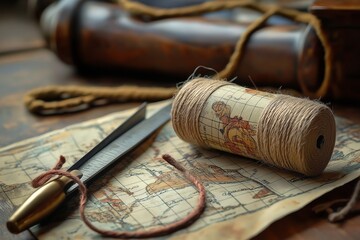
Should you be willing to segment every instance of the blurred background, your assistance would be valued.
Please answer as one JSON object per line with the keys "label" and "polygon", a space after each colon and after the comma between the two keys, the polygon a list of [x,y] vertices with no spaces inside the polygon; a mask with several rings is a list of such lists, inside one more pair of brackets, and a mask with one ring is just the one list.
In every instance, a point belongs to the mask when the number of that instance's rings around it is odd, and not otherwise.
{"label": "blurred background", "polygon": [[1,0],[0,5],[0,55],[9,53],[15,51],[19,51],[42,47],[45,46],[45,42],[42,37],[40,31],[39,27],[34,19],[31,15],[28,8],[28,0]]}

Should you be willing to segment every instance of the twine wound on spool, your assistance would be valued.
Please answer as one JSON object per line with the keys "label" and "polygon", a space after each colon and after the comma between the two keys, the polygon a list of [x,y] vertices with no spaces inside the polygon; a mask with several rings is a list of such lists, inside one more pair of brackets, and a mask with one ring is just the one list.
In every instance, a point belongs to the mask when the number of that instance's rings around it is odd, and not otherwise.
{"label": "twine wound on spool", "polygon": [[318,102],[279,94],[275,94],[244,88],[226,81],[199,78],[190,81],[183,86],[175,97],[172,110],[172,119],[173,127],[178,136],[185,141],[201,146],[214,148],[258,160],[282,168],[298,172],[308,176],[314,176],[320,174],[326,167],[331,157],[335,142],[335,134],[336,130],[334,116],[328,107]]}

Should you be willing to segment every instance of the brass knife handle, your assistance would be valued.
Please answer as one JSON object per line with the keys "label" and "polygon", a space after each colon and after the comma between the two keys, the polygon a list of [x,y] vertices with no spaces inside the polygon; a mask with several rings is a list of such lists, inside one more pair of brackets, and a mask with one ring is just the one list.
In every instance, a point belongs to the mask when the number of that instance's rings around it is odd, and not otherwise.
{"label": "brass knife handle", "polygon": [[[14,213],[7,222],[7,226],[8,230],[12,233],[19,233],[28,228],[40,222],[43,218],[47,216],[55,210],[64,200],[66,196],[65,190],[73,183],[72,179],[65,176],[63,176],[49,182],[34,192]],[[74,170],[69,173],[80,178],[82,174],[79,170]]]}

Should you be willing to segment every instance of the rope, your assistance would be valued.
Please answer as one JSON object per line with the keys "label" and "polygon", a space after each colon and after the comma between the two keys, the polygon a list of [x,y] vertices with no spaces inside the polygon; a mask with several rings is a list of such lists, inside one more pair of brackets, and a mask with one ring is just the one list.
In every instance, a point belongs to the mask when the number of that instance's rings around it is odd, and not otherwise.
{"label": "rope", "polygon": [[250,25],[244,32],[239,39],[227,65],[218,75],[217,77],[226,78],[231,76],[240,61],[243,54],[243,50],[252,33],[263,25],[267,19],[274,15],[280,15],[294,21],[311,25],[314,29],[324,49],[324,59],[325,65],[324,78],[320,87],[315,91],[311,91],[304,82],[299,81],[300,87],[304,94],[314,98],[319,98],[325,95],[328,91],[330,86],[331,74],[333,67],[332,60],[333,56],[331,47],[326,35],[321,26],[320,20],[310,13],[306,13],[291,9],[279,8],[278,6],[255,3],[251,0],[229,0],[205,2],[194,6],[182,7],[171,9],[165,9],[148,6],[138,2],[134,2],[127,0],[117,0],[119,5],[134,15],[144,15],[155,19],[184,16],[197,15],[222,10],[231,9],[239,7],[248,8],[264,13],[264,15]]}
{"label": "rope", "polygon": [[[225,79],[231,77],[242,58],[246,44],[254,32],[262,26],[272,16],[277,14],[297,22],[309,24],[313,27],[324,49],[324,61],[325,65],[324,74],[324,78],[319,88],[315,91],[310,90],[304,82],[299,81],[300,88],[304,94],[312,98],[319,98],[324,96],[328,93],[333,65],[332,61],[333,55],[329,42],[321,26],[321,22],[313,15],[309,13],[305,13],[290,9],[285,9],[270,5],[259,4],[248,0],[229,0],[205,2],[197,5],[170,9],[165,9],[147,6],[138,2],[134,2],[127,0],[115,0],[121,7],[134,15],[140,15],[155,19],[194,15],[239,7],[244,7],[256,10],[264,14],[255,21],[246,29],[237,42],[234,50],[225,68],[214,77]],[[173,88],[158,88],[132,87],[130,91],[127,87],[110,88],[96,87],[62,86],[50,86],[36,89],[28,93],[25,97],[25,104],[31,112],[39,114],[65,112],[83,110],[90,107],[114,102],[139,101],[156,101],[171,98],[177,89]],[[49,97],[53,101],[48,101]]]}
{"label": "rope", "polygon": [[47,87],[37,88],[27,93],[24,99],[25,104],[29,111],[39,114],[45,114],[52,111],[56,112],[65,111],[65,112],[83,110],[84,108],[116,102],[143,101],[156,101],[171,98],[175,92],[176,88],[148,87],[126,86],[115,87],[75,86],[45,86]]}
{"label": "rope", "polygon": [[86,217],[85,210],[87,199],[87,188],[84,184],[78,177],[73,175],[69,172],[60,169],[65,162],[65,158],[61,156],[55,167],[41,174],[32,181],[32,186],[35,188],[42,186],[54,175],[65,176],[73,180],[79,186],[80,196],[79,204],[80,208],[80,215],[85,224],[91,229],[105,237],[128,238],[146,238],[163,236],[172,233],[188,226],[201,216],[201,215],[205,209],[206,201],[206,193],[204,185],[199,180],[168,154],[164,154],[162,158],[182,173],[185,177],[187,179],[195,185],[199,192],[198,204],[188,215],[178,221],[150,229],[131,231],[114,231],[101,229],[92,224]]}

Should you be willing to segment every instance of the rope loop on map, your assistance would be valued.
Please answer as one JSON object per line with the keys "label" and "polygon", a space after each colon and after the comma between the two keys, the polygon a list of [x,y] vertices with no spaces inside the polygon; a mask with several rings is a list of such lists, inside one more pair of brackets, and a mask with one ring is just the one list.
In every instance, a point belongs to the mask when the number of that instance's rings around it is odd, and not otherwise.
{"label": "rope loop on map", "polygon": [[146,238],[164,236],[173,233],[190,225],[199,218],[205,209],[206,203],[206,193],[204,185],[193,175],[172,157],[168,154],[164,154],[161,159],[163,159],[182,173],[186,179],[193,183],[199,192],[198,204],[187,216],[175,222],[147,230],[127,231],[113,231],[100,229],[91,223],[85,216],[85,210],[87,199],[87,188],[80,178],[71,174],[72,173],[60,169],[65,162],[65,157],[61,156],[53,168],[35,178],[32,182],[32,186],[37,187],[44,185],[53,175],[65,176],[71,179],[78,184],[80,193],[80,199],[79,203],[80,209],[80,215],[82,220],[89,228],[103,236],[119,238]]}

